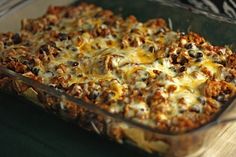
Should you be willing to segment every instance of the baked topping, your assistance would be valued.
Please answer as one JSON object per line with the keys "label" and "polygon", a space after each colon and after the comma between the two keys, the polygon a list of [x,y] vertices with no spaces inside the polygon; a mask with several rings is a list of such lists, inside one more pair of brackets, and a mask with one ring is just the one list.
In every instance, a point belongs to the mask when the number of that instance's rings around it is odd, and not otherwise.
{"label": "baked topping", "polygon": [[46,84],[63,90],[69,94],[88,102],[93,103],[110,112],[119,114],[123,116],[164,131],[181,132],[198,127],[211,120],[224,104],[236,95],[236,89],[235,54],[226,47],[219,47],[213,46],[198,34],[192,32],[186,33],[176,32],[168,28],[163,19],[155,19],[144,22],[138,21],[134,16],[130,16],[125,19],[99,7],[93,5],[83,4],[79,6],[61,7],[50,7],[45,15],[36,19],[26,19],[22,21],[22,28],[20,33],[0,33],[0,65]]}

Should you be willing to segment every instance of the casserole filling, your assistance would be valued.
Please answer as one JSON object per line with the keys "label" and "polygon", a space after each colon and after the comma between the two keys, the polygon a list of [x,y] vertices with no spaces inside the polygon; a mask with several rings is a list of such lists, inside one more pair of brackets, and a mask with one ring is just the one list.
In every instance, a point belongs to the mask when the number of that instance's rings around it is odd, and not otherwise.
{"label": "casserole filling", "polygon": [[[22,19],[22,30],[18,33],[0,33],[0,66],[6,67],[16,72],[45,84],[66,92],[71,95],[98,106],[112,113],[116,113],[162,131],[175,132],[182,132],[199,127],[212,119],[230,99],[234,98],[236,94],[236,55],[227,47],[213,46],[202,37],[194,32],[183,33],[174,31],[167,27],[165,20],[161,19],[152,19],[145,22],[138,21],[134,16],[130,16],[125,19],[99,7],[82,3],[80,6],[59,7],[53,6],[49,7],[46,14],[36,19]],[[64,110],[70,108],[64,104],[60,104],[60,109]],[[68,111],[77,115],[74,107]]]}

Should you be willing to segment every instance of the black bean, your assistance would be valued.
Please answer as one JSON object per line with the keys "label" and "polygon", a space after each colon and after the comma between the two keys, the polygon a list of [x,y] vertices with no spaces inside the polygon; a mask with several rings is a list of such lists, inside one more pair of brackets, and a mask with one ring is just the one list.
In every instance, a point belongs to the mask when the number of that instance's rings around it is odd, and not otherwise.
{"label": "black bean", "polygon": [[17,33],[12,36],[12,40],[14,44],[18,44],[22,42],[22,40],[19,34]]}
{"label": "black bean", "polygon": [[199,62],[203,61],[202,60],[202,58],[198,58],[194,61]]}
{"label": "black bean", "polygon": [[205,104],[206,100],[206,98],[204,97],[198,97],[198,101],[199,100],[201,104]]}
{"label": "black bean", "polygon": [[58,52],[54,52],[52,55],[55,57],[59,56],[59,53]]}
{"label": "black bean", "polygon": [[35,67],[34,66],[31,70],[33,74],[38,75],[38,74],[40,70],[41,69],[39,69]]}
{"label": "black bean", "polygon": [[83,29],[77,31],[79,32],[77,33],[82,34],[86,32],[87,31]]}
{"label": "black bean", "polygon": [[134,32],[138,29],[133,28],[135,29],[131,29],[130,32],[131,33],[136,33]]}
{"label": "black bean", "polygon": [[196,55],[197,58],[199,58],[203,57],[203,53],[199,52],[197,52]]}
{"label": "black bean", "polygon": [[22,62],[23,64],[28,66],[29,70],[30,69],[34,66],[34,60],[23,60]]}
{"label": "black bean", "polygon": [[106,93],[108,94],[104,97],[103,102],[106,103],[111,100],[112,100],[115,95],[115,93],[113,92],[109,92],[111,93]]}
{"label": "black bean", "polygon": [[176,68],[174,67],[173,67],[168,68],[174,72],[177,72]]}
{"label": "black bean", "polygon": [[41,46],[39,50],[39,51],[42,55],[44,52],[49,52],[49,49],[47,44],[45,44]]}
{"label": "black bean", "polygon": [[70,49],[72,46],[73,45],[68,45],[67,44],[66,49]]}
{"label": "black bean", "polygon": [[12,44],[9,42],[4,42],[4,49],[5,49]]}
{"label": "black bean", "polygon": [[71,47],[71,50],[75,52],[78,50],[76,47]]}
{"label": "black bean", "polygon": [[193,46],[191,42],[190,44],[188,44],[184,47],[187,49],[192,49]]}
{"label": "black bean", "polygon": [[180,111],[178,112],[182,113],[186,112],[186,109],[182,108],[178,110]]}
{"label": "black bean", "polygon": [[177,60],[178,56],[179,55],[173,54],[171,55],[172,61],[173,64],[177,64]]}
{"label": "black bean", "polygon": [[195,58],[194,51],[193,50],[189,50],[188,53],[190,57]]}
{"label": "black bean", "polygon": [[79,65],[79,63],[77,62],[72,62],[72,66],[74,66],[74,67]]}
{"label": "black bean", "polygon": [[52,29],[52,26],[50,25],[46,27],[45,30],[48,31]]}
{"label": "black bean", "polygon": [[147,80],[147,78],[143,78],[141,79],[143,82]]}
{"label": "black bean", "polygon": [[101,17],[101,12],[100,14],[99,12],[95,14],[94,17],[97,18]]}
{"label": "black bean", "polygon": [[56,43],[53,41],[51,41],[47,44],[50,45],[52,47],[56,48]]}
{"label": "black bean", "polygon": [[94,100],[99,96],[99,92],[95,91],[91,92],[89,95],[89,99]]}
{"label": "black bean", "polygon": [[186,69],[186,67],[182,66],[181,68],[180,66],[179,72],[181,73],[185,71]]}
{"label": "black bean", "polygon": [[27,65],[29,64],[29,61],[27,60],[25,60],[21,62],[24,64]]}
{"label": "black bean", "polygon": [[180,64],[180,65],[184,65],[184,64],[188,63],[188,59],[184,57],[182,59],[181,57]]}
{"label": "black bean", "polygon": [[54,21],[50,21],[49,20],[48,25],[54,26],[56,23]]}
{"label": "black bean", "polygon": [[226,66],[226,61],[224,60],[218,60],[214,61],[215,63],[220,64],[224,66]]}
{"label": "black bean", "polygon": [[68,35],[65,33],[60,33],[59,32],[58,37],[60,41],[67,40],[68,39]]}
{"label": "black bean", "polygon": [[231,94],[232,92],[232,90],[228,89],[224,90],[223,93],[227,95],[227,94]]}
{"label": "black bean", "polygon": [[56,90],[61,91],[65,90],[64,89],[62,85],[63,84],[59,84],[55,86]]}
{"label": "black bean", "polygon": [[143,108],[139,109],[143,112],[146,110]]}
{"label": "black bean", "polygon": [[66,13],[65,11],[64,17],[67,18],[71,18],[73,15],[71,12],[67,11]]}
{"label": "black bean", "polygon": [[154,46],[150,46],[152,47],[149,47],[149,51],[153,53],[157,50],[156,49]]}
{"label": "black bean", "polygon": [[78,49],[75,47],[71,45],[67,45],[66,48],[66,49],[73,50],[71,51],[76,52]]}
{"label": "black bean", "polygon": [[67,27],[64,26],[62,26],[61,29],[63,30]]}
{"label": "black bean", "polygon": [[225,77],[225,81],[230,82],[235,78],[231,75],[228,75]]}
{"label": "black bean", "polygon": [[199,113],[201,112],[201,108],[200,105],[195,105],[191,107],[190,110],[190,111],[194,112]]}
{"label": "black bean", "polygon": [[225,96],[223,95],[218,95],[216,98],[216,100],[220,102],[224,102],[225,100]]}
{"label": "black bean", "polygon": [[170,54],[168,51],[165,55],[166,59],[167,58],[171,55]]}

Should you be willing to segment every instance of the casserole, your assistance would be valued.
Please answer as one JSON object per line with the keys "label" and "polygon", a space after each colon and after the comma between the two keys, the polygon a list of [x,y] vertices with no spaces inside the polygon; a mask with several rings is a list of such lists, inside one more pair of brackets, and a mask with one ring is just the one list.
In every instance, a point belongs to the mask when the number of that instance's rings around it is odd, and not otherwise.
{"label": "casserole", "polygon": [[[201,138],[198,137],[199,133],[205,127],[207,127],[216,121],[213,121],[202,127],[196,130],[192,130],[183,134],[173,135],[162,132],[141,124],[134,121],[130,121],[129,119],[123,118],[118,115],[109,113],[102,109],[95,106],[74,98],[58,90],[51,88],[45,86],[6,69],[2,68],[0,69],[3,74],[2,79],[4,83],[2,83],[3,87],[10,87],[9,91],[13,89],[19,94],[24,95],[33,101],[40,104],[46,104],[51,107],[49,110],[56,113],[60,115],[64,118],[74,121],[83,127],[88,129],[93,130],[100,134],[107,134],[111,137],[115,139],[119,142],[128,141],[149,152],[158,152],[162,154],[166,154],[178,156],[182,156],[194,151],[198,149],[197,147],[203,144],[204,140],[203,139],[204,136],[201,133]],[[83,108],[84,106],[83,113],[87,113],[86,114],[77,119],[73,118],[75,112],[70,112],[70,108],[76,107],[78,102]],[[114,134],[115,131],[119,132],[121,127],[127,138],[121,139],[118,134]],[[56,105],[53,104],[58,104],[61,106],[67,106],[69,111],[69,112],[60,111]],[[145,4],[154,3],[152,2],[144,2],[138,1],[137,5],[140,3]],[[5,75],[15,79],[5,79]],[[102,131],[106,127],[110,128],[105,130],[107,131]],[[175,149],[178,145],[179,150],[175,150]],[[34,87],[28,87],[28,85],[32,86]],[[195,136],[194,136],[196,132],[198,134]],[[187,149],[184,147],[188,146]],[[169,22],[171,27],[171,22]],[[22,90],[24,88],[27,90]],[[99,115],[94,114],[98,113]],[[191,136],[188,135],[191,133]],[[123,12],[125,13],[125,9]],[[146,130],[142,129],[146,128]],[[208,132],[206,131],[204,134]],[[194,138],[194,142],[192,141]]]}

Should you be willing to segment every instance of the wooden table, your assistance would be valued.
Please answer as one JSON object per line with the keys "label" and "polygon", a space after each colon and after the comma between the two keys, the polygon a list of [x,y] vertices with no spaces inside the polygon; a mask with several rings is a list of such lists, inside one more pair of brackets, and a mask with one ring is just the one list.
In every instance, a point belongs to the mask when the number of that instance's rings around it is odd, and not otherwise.
{"label": "wooden table", "polygon": [[220,132],[219,133],[215,139],[215,140],[211,142],[211,144],[207,149],[207,151],[201,156],[204,157],[235,157],[236,155],[236,123],[232,123],[227,126],[227,127],[222,130],[214,130],[216,131]]}

